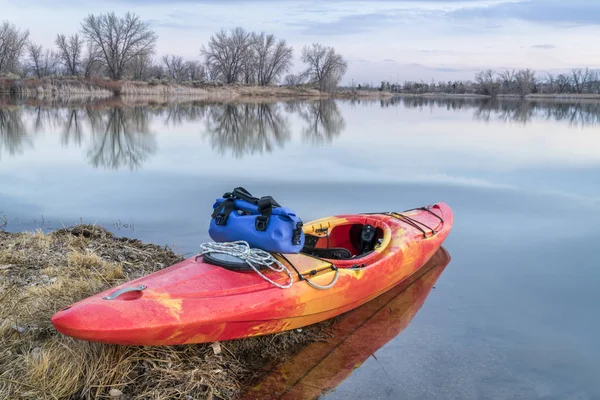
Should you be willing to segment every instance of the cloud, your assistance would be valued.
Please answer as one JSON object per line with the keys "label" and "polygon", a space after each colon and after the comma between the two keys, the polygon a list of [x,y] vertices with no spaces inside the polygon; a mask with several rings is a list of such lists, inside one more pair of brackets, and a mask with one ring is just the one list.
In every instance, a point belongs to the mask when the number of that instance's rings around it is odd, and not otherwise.
{"label": "cloud", "polygon": [[396,63],[396,61],[392,59],[385,59],[382,61],[386,62],[391,63]]}
{"label": "cloud", "polygon": [[327,35],[325,36],[354,34],[368,32],[378,28],[393,21],[394,17],[392,12],[379,12],[375,13],[357,14],[343,16],[335,20],[326,22],[317,22],[310,20],[303,22],[287,24],[293,26],[301,27],[304,34],[317,35]]}
{"label": "cloud", "polygon": [[178,30],[192,30],[197,29],[202,25],[196,24],[191,24],[180,22],[172,21],[164,19],[151,19],[148,20],[151,24],[153,28],[164,28]]}
{"label": "cloud", "polygon": [[508,19],[518,19],[533,22],[548,24],[562,23],[567,24],[594,25],[600,24],[600,2],[579,0],[571,1],[547,0],[529,0],[521,2],[505,2],[486,6],[466,7],[450,12],[446,15],[453,17],[464,19],[481,18],[505,20]]}
{"label": "cloud", "polygon": [[427,66],[422,64],[416,63],[412,63],[408,64],[405,64],[414,67],[420,68],[424,70],[432,71],[437,72],[459,72],[471,70],[470,68],[449,67],[437,66]]}
{"label": "cloud", "polygon": [[546,49],[552,49],[556,48],[556,46],[551,44],[539,44],[537,45],[530,46],[533,48]]}
{"label": "cloud", "polygon": [[470,54],[469,52],[461,51],[449,50],[429,49],[422,49],[418,51],[420,52],[418,53],[430,54],[451,55],[463,55]]}

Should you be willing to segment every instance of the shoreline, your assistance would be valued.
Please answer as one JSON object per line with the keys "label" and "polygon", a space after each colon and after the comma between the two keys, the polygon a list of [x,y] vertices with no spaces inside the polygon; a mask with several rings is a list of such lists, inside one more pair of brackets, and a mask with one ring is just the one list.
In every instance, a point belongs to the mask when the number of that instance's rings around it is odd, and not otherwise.
{"label": "shoreline", "polygon": [[78,78],[12,79],[0,78],[0,97],[19,98],[63,98],[88,96],[100,99],[108,99],[118,97],[156,96],[171,97],[192,97],[215,101],[227,101],[253,99],[277,100],[310,99],[317,99],[388,98],[393,96],[392,92],[373,90],[357,90],[342,88],[330,93],[320,91],[307,85],[293,86],[250,86],[235,84],[230,85],[207,82],[196,82],[174,83],[169,82],[115,81],[97,78]]}
{"label": "shoreline", "polygon": [[521,96],[516,94],[500,94],[494,97],[489,95],[485,95],[470,93],[461,94],[449,93],[423,93],[419,94],[409,93],[392,93],[393,97],[410,97],[433,98],[481,99],[498,100],[555,100],[600,100],[600,94],[593,94],[583,93],[579,94],[573,93],[564,93],[560,94],[544,93],[529,94],[525,96]]}
{"label": "shoreline", "polygon": [[50,232],[8,232],[0,230],[0,398],[18,398],[23,396],[39,398],[88,398],[109,397],[113,398],[150,397],[236,398],[249,387],[255,385],[276,365],[291,357],[306,345],[326,338],[333,319],[283,333],[227,341],[179,346],[121,346],[81,341],[60,334],[51,326],[50,317],[61,308],[106,289],[168,267],[184,259],[183,255],[176,254],[170,248],[115,235],[104,228],[92,225],[76,225]]}

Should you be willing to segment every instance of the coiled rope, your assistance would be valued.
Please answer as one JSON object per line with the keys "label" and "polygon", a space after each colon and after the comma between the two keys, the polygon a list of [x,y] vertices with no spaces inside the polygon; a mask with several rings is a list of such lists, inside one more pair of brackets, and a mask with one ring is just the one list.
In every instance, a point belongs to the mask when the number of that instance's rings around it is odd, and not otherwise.
{"label": "coiled rope", "polygon": [[[201,255],[208,253],[220,253],[230,255],[242,259],[263,279],[277,287],[283,289],[291,287],[293,280],[292,275],[288,268],[275,258],[268,252],[261,249],[253,248],[245,241],[236,241],[232,242],[211,242],[201,244]],[[256,267],[260,265],[265,266],[276,272],[286,272],[289,278],[289,282],[285,285],[281,285],[273,281],[260,272]],[[275,263],[276,267],[273,266]]]}
{"label": "coiled rope", "polygon": [[[200,245],[201,249],[200,255],[211,253],[217,253],[226,254],[243,260],[263,279],[277,287],[283,289],[289,288],[293,283],[293,277],[288,268],[275,258],[269,252],[256,248],[251,248],[249,244],[245,241],[235,241],[233,242],[213,242],[203,243]],[[285,272],[289,278],[289,283],[285,285],[281,285],[273,281],[260,272],[256,266],[265,266],[276,272]],[[307,278],[303,278],[308,284],[314,288],[322,290],[329,289],[337,282],[339,275],[339,270],[335,267],[335,276],[330,284],[322,286],[312,282]]]}

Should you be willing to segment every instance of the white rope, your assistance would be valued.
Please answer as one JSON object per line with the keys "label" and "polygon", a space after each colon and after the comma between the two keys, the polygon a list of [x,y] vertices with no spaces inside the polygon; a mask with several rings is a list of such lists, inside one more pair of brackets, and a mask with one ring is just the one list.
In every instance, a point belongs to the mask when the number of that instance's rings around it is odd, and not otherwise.
{"label": "white rope", "polygon": [[[293,277],[288,268],[270,254],[270,253],[258,248],[251,248],[249,244],[245,241],[237,241],[233,242],[211,242],[201,244],[201,255],[208,253],[218,253],[227,254],[242,259],[259,275],[265,280],[277,287],[284,289],[291,287],[293,281]],[[286,272],[289,278],[289,283],[285,285],[281,285],[273,281],[261,273],[257,268],[260,264],[276,272]],[[278,267],[273,267],[274,263]]]}

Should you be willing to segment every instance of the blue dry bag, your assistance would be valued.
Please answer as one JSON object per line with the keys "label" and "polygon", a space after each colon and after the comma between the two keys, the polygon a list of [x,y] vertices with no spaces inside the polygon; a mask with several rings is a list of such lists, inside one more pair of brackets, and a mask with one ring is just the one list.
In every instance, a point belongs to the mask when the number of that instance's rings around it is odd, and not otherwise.
{"label": "blue dry bag", "polygon": [[252,247],[275,253],[299,253],[304,245],[305,237],[302,229],[303,223],[290,208],[280,206],[270,195],[259,198],[254,197],[242,187],[237,187],[233,192],[224,194],[222,198],[216,200],[209,229],[209,235],[215,242],[228,242],[244,240]]}

